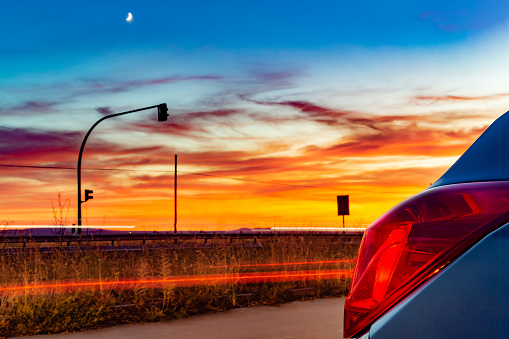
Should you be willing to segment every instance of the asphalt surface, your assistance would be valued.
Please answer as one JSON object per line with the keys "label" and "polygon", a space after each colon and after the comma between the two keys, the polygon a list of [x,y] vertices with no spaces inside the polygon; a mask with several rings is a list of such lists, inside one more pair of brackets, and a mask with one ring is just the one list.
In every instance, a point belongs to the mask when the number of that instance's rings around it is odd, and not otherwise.
{"label": "asphalt surface", "polygon": [[55,339],[113,339],[156,338],[189,339],[201,338],[214,339],[261,339],[334,339],[343,338],[343,312],[344,298],[333,298],[294,302],[277,306],[263,306],[235,309],[224,312],[192,316],[184,319],[167,321],[154,323],[121,325],[102,329],[64,334],[30,336],[22,338]]}

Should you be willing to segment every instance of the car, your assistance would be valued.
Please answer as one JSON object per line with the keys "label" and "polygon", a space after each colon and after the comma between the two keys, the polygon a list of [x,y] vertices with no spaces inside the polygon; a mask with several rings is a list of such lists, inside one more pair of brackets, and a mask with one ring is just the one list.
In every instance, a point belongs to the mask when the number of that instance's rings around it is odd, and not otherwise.
{"label": "car", "polygon": [[368,227],[362,239],[349,293],[345,300],[344,313],[344,336],[366,339],[403,338],[509,338],[509,111],[496,120],[441,177],[428,188],[393,207]]}

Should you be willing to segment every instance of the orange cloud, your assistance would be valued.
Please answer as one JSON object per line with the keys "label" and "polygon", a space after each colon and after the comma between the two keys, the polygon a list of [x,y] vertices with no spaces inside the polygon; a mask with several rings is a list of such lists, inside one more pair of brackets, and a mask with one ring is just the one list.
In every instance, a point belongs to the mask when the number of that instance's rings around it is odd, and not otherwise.
{"label": "orange cloud", "polygon": [[[241,100],[253,105],[252,109],[224,108],[212,105],[210,110],[174,112],[166,124],[151,124],[134,121],[119,126],[125,135],[134,132],[147,137],[122,143],[104,139],[104,134],[95,134],[88,143],[83,161],[83,188],[94,189],[94,199],[83,205],[87,224],[126,224],[149,228],[170,229],[173,222],[173,154],[179,154],[178,191],[178,222],[180,229],[217,229],[279,225],[340,225],[340,219],[336,214],[336,195],[350,194],[352,216],[346,218],[350,226],[369,223],[391,206],[426,187],[440,176],[450,164],[438,162],[425,166],[410,159],[423,158],[430,160],[459,156],[487,126],[465,127],[469,117],[444,113],[424,115],[376,115],[328,107],[305,101],[269,101],[253,100],[244,95]],[[52,221],[51,201],[55,201],[57,188],[70,202],[69,223],[76,222],[76,165],[78,149],[84,133],[72,131],[54,131],[0,127],[0,164],[12,164],[71,168],[67,169],[0,167],[2,193],[10,198],[1,202],[2,220],[9,219],[21,223],[47,223]],[[295,144],[295,135],[262,133],[268,126],[279,132],[289,125],[308,126],[310,137]],[[265,75],[277,86],[288,80],[287,75]],[[230,132],[222,135],[214,129],[219,126]],[[97,110],[106,115],[111,109],[103,106]],[[260,108],[274,110],[271,115]],[[148,143],[149,138],[156,138],[156,142]],[[287,114],[278,114],[283,107]]]}

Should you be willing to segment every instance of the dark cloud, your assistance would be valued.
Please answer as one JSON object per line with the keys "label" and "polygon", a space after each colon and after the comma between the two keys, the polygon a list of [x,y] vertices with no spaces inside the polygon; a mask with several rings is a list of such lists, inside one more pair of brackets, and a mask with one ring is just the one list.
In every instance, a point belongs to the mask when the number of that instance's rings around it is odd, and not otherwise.
{"label": "dark cloud", "polygon": [[234,116],[242,113],[242,111],[233,109],[216,109],[218,110],[202,111],[195,111],[175,113],[170,110],[168,120],[157,124],[153,123],[138,122],[125,125],[124,129],[129,130],[144,131],[150,133],[155,133],[167,135],[175,135],[196,138],[204,137],[207,133],[207,129],[211,126],[215,126],[219,125],[226,126],[231,125],[232,129],[234,124],[231,124],[230,118]]}
{"label": "dark cloud", "polygon": [[9,115],[13,116],[17,116],[36,115],[42,113],[48,113],[56,111],[57,106],[63,102],[36,100],[26,101],[14,106],[4,108],[0,110],[1,115],[5,116]]}
{"label": "dark cloud", "polygon": [[[410,123],[418,121],[423,118],[413,115],[391,115],[379,116],[353,111],[324,107],[320,105],[306,101],[282,101],[278,102],[262,101],[258,101],[250,99],[244,99],[257,104],[273,106],[284,106],[292,108],[301,113],[303,115],[286,118],[280,122],[287,121],[312,121],[330,126],[345,126],[356,129],[365,127],[377,131],[381,131],[381,125],[387,124],[388,125],[399,122],[403,122]],[[272,118],[268,117],[268,120],[272,122]],[[364,129],[362,133],[367,133]]]}
{"label": "dark cloud", "polygon": [[96,108],[96,110],[97,112],[102,114],[103,115],[109,115],[114,113],[111,109],[110,107],[100,107]]}
{"label": "dark cloud", "polygon": [[287,101],[278,103],[278,105],[291,107],[296,109],[305,114],[317,122],[322,123],[328,125],[334,125],[338,123],[339,119],[352,112],[326,108],[308,102],[302,101]]}
{"label": "dark cloud", "polygon": [[42,112],[48,112],[52,111],[54,107],[58,104],[57,102],[35,101],[28,101],[26,102],[20,106],[17,107],[13,110],[30,111],[33,113]]}
{"label": "dark cloud", "polygon": [[302,113],[310,119],[317,122],[328,125],[334,125],[339,124],[339,119],[353,112],[349,111],[345,111],[337,109],[333,109],[324,107],[305,101],[273,101],[275,102],[267,101],[263,101],[255,100],[247,98],[247,96],[243,96],[242,99],[251,102],[261,105],[272,106],[284,106],[288,107],[293,108]]}
{"label": "dark cloud", "polygon": [[35,157],[42,157],[47,161],[53,156],[55,157],[54,161],[63,156],[69,155],[73,151],[77,151],[81,142],[82,133],[78,132],[60,131],[52,131],[32,129],[14,128],[0,127],[0,158],[16,157],[26,163],[30,162]]}
{"label": "dark cloud", "polygon": [[[75,166],[84,134],[80,132],[68,131],[53,131],[29,129],[0,127],[0,160],[2,164],[11,163],[22,165],[32,165]],[[112,143],[96,138],[87,143],[85,151],[87,156],[83,160],[87,162],[88,167],[95,167],[91,163],[95,162],[104,168],[105,162],[108,166],[137,165],[151,163],[147,159],[153,154],[162,153],[163,146],[146,146],[126,145]],[[109,159],[104,162],[104,158]]]}

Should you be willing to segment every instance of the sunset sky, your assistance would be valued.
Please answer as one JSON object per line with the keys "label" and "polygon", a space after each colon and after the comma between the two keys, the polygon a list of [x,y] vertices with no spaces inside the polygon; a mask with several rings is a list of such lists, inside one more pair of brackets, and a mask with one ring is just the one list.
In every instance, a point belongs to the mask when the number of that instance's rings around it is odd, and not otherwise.
{"label": "sunset sky", "polygon": [[[170,115],[167,122],[158,122],[155,109],[110,119],[100,124],[89,137],[83,159],[82,189],[94,189],[94,199],[83,205],[85,225],[135,225],[137,230],[162,230],[173,228],[173,156],[178,153],[178,224],[180,230],[205,230],[281,226],[342,226],[342,219],[337,216],[336,195],[350,195],[351,215],[346,218],[347,226],[365,226],[396,203],[420,191],[440,177],[492,121],[509,109],[509,8],[506,1],[255,1],[0,1],[0,222],[21,225],[53,224],[58,191],[70,204],[68,223],[76,223],[76,169],[79,148],[87,130],[104,115],[167,102]],[[70,170],[11,166],[66,167]],[[125,21],[130,11],[134,21]]]}

